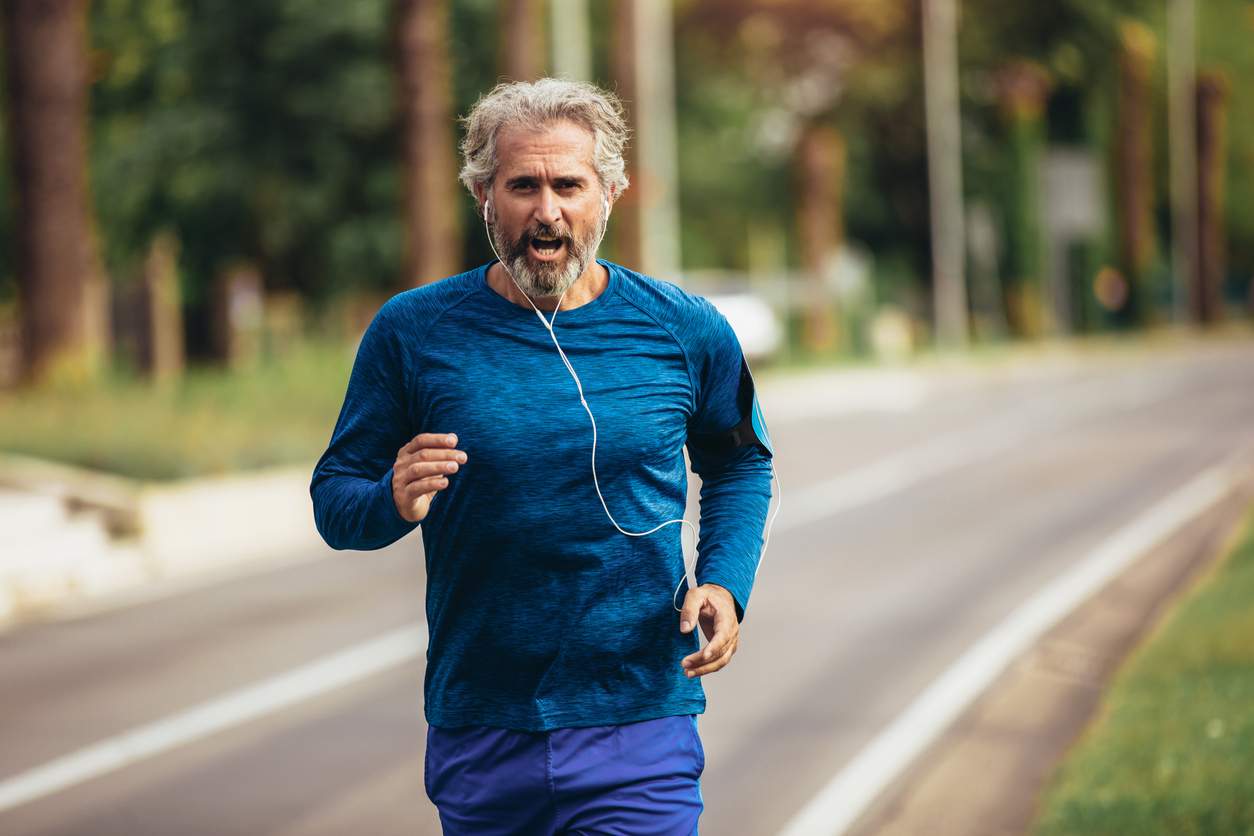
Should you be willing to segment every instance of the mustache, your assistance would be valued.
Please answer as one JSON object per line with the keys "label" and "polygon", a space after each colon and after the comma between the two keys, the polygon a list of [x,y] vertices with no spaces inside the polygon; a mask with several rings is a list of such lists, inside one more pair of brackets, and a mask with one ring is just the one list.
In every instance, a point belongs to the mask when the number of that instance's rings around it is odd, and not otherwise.
{"label": "mustache", "polygon": [[516,242],[519,246],[524,246],[534,239],[539,238],[561,240],[569,244],[573,242],[573,234],[563,225],[554,225],[539,223],[535,223],[523,230]]}

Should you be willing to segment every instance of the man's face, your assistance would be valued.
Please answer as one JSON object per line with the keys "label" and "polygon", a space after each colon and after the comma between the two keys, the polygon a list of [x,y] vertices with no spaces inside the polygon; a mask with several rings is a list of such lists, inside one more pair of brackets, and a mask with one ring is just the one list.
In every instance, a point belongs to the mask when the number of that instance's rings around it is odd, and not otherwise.
{"label": "man's face", "polygon": [[497,137],[499,168],[489,192],[492,205],[490,217],[491,235],[502,260],[526,295],[537,297],[559,296],[586,271],[598,248],[605,220],[603,209],[604,192],[593,166],[594,138],[591,132],[571,122],[561,121],[537,128],[505,127]]}

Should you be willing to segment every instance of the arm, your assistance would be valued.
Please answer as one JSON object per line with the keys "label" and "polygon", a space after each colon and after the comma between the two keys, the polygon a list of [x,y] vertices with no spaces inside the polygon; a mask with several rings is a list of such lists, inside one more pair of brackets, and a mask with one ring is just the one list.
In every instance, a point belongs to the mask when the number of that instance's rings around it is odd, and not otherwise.
{"label": "arm", "polygon": [[[771,495],[772,455],[753,391],[753,383],[739,345],[725,318],[713,311],[712,336],[698,356],[694,385],[698,400],[689,427],[688,451],[694,472],[703,479],[700,495],[700,534],[696,574],[699,586],[687,593],[681,615],[680,632],[691,632],[699,622],[709,641],[706,648],[682,660],[689,677],[715,672],[727,664],[738,647],[739,624],[745,613],[761,555],[762,537]],[[749,424],[761,432],[744,432]]]}
{"label": "arm", "polygon": [[689,452],[694,472],[703,479],[700,494],[700,534],[696,574],[700,585],[715,584],[726,589],[734,599],[737,621],[742,620],[747,607],[761,553],[762,537],[771,496],[771,458],[757,445],[742,446],[726,452],[708,452],[690,441]]}
{"label": "arm", "polygon": [[399,451],[411,437],[403,366],[399,358],[390,319],[392,300],[377,313],[361,339],[345,398],[328,447],[315,466],[310,488],[316,526],[323,539],[334,549],[373,550],[393,543],[418,525],[401,517],[393,498],[392,468]]}

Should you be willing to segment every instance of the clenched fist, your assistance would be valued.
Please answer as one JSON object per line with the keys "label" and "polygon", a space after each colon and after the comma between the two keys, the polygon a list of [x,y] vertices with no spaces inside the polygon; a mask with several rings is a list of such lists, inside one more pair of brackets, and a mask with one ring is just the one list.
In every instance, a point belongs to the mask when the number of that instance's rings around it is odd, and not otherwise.
{"label": "clenched fist", "polygon": [[399,450],[393,469],[392,490],[394,503],[401,517],[411,522],[421,522],[427,515],[432,501],[438,491],[448,486],[450,477],[467,461],[466,453],[456,449],[457,438],[455,434],[442,434],[424,433],[418,435]]}

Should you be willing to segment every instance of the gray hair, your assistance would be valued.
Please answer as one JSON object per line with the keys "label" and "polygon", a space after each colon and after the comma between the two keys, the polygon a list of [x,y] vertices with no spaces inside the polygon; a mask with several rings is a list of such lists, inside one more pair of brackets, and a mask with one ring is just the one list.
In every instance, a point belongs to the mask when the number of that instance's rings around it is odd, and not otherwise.
{"label": "gray hair", "polygon": [[625,170],[624,151],[629,135],[621,102],[616,95],[588,83],[544,77],[534,82],[511,82],[499,84],[480,98],[463,120],[465,135],[460,144],[463,162],[459,178],[474,197],[476,186],[489,186],[499,169],[496,141],[502,127],[517,125],[540,127],[557,121],[568,120],[588,129],[594,136],[593,166],[603,188],[620,194],[629,186]]}

